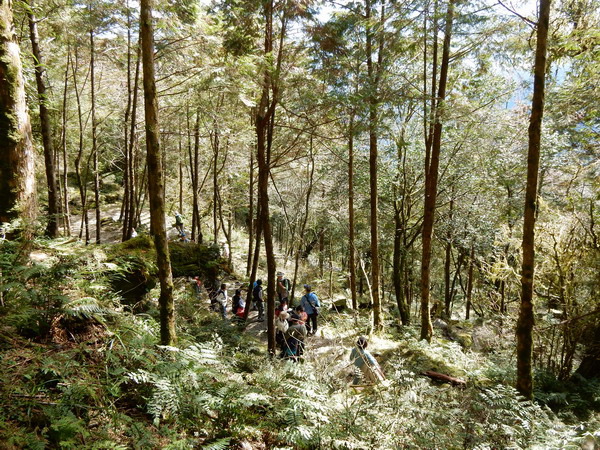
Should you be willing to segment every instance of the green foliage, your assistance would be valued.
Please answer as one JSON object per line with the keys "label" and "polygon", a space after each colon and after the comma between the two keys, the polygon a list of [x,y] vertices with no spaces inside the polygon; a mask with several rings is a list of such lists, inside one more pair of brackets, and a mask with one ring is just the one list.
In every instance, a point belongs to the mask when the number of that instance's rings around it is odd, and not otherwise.
{"label": "green foliage", "polygon": [[[550,410],[522,400],[511,386],[515,371],[506,357],[511,342],[480,345],[481,334],[498,336],[504,329],[492,318],[472,324],[453,324],[474,336],[474,346],[484,351],[480,354],[439,336],[430,345],[418,340],[419,329],[408,327],[376,338],[386,347],[377,355],[389,380],[378,386],[355,389],[347,386],[347,358],[339,359],[355,339],[353,330],[365,332],[370,325],[368,310],[359,315],[323,313],[320,319],[329,332],[342,334],[343,344],[330,355],[310,346],[319,341],[310,341],[305,362],[300,364],[265,357],[264,344],[231,323],[218,319],[194,296],[185,280],[175,280],[180,342],[177,347],[158,346],[159,324],[151,315],[134,315],[116,306],[109,275],[128,267],[106,262],[98,249],[71,256],[54,254],[43,264],[19,267],[13,271],[3,270],[3,283],[26,287],[33,292],[5,290],[3,317],[10,327],[32,312],[23,304],[53,295],[62,300],[53,307],[49,331],[39,344],[2,329],[0,335],[3,363],[0,372],[0,434],[10,436],[8,442],[15,447],[98,448],[229,448],[247,444],[266,447],[321,448],[481,448],[532,447],[552,442],[567,445],[595,438],[593,409],[598,401],[596,381],[573,380],[570,392],[555,379],[538,376],[536,399],[556,410],[563,419],[576,421],[576,414],[589,420],[585,427],[575,428],[559,423]],[[468,380],[466,389],[435,384],[418,373],[433,369]],[[139,257],[143,262],[151,250],[151,241],[145,239],[122,246],[113,258]],[[13,253],[3,254],[4,269],[11,267]],[[68,298],[77,291],[77,300]]]}
{"label": "green foliage", "polygon": [[553,410],[564,420],[568,423],[576,423],[582,420],[589,420],[592,416],[594,412],[600,411],[600,378],[587,379],[575,373],[569,380],[563,381],[557,379],[551,372],[542,371],[536,374],[535,383],[535,397],[538,402],[549,407]]}

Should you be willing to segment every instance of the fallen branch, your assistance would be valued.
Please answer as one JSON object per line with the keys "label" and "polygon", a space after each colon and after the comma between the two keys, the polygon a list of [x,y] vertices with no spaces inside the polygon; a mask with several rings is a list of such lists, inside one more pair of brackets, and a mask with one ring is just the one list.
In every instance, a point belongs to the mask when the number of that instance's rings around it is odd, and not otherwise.
{"label": "fallen branch", "polygon": [[430,378],[436,380],[449,383],[455,386],[459,386],[463,387],[466,386],[466,381],[447,375],[440,373],[432,371],[425,371],[420,374]]}

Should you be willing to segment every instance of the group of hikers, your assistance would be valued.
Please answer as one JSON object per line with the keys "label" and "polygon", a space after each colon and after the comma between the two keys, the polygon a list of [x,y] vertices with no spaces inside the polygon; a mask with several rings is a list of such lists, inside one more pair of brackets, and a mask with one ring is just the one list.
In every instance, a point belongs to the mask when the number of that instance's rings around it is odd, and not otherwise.
{"label": "group of hikers", "polygon": [[[318,296],[313,292],[311,284],[303,284],[304,292],[299,304],[294,307],[290,303],[291,281],[285,277],[284,272],[276,272],[276,291],[278,303],[276,307],[274,320],[276,333],[275,337],[281,358],[298,361],[304,353],[306,338],[316,334],[318,327],[318,318],[321,306]],[[353,384],[357,385],[361,383],[372,384],[385,380],[385,378],[375,358],[367,349],[368,342],[365,336],[360,336],[350,354],[350,360],[354,367],[354,374]],[[262,279],[258,279],[247,289],[252,291],[252,301],[248,303],[242,295],[242,288],[237,288],[231,299],[231,312],[234,320],[240,320],[247,317],[246,307],[257,311],[257,322],[263,322],[265,318],[264,309],[264,295]],[[224,320],[228,319],[229,296],[227,284],[221,283],[216,290],[206,286],[211,304],[211,309],[219,313]],[[175,212],[175,225],[181,241],[188,242],[184,228],[181,213]],[[193,286],[197,296],[201,296],[203,284],[197,275],[193,281]]]}
{"label": "group of hikers", "polygon": [[[321,304],[318,297],[313,291],[310,285],[304,284],[304,293],[299,304],[294,307],[290,306],[289,297],[291,284],[283,272],[277,272],[276,288],[278,304],[275,310],[274,320],[276,333],[275,337],[281,358],[298,361],[304,353],[306,338],[317,333],[318,320]],[[353,385],[373,384],[383,381],[385,378],[374,356],[367,350],[368,342],[366,337],[360,336],[350,354],[350,360],[354,368]],[[227,284],[221,283],[219,288],[209,292],[212,310],[219,312],[224,321],[228,318],[228,312],[229,298],[227,290]],[[252,310],[258,310],[258,321],[264,321],[264,304],[262,280],[258,279],[254,283],[252,289]],[[244,318],[246,311],[247,303],[242,294],[242,289],[237,288],[231,300],[231,311],[234,319]],[[199,277],[195,277],[194,282],[196,293],[200,295],[202,284]]]}
{"label": "group of hikers", "polygon": [[[291,281],[286,278],[284,272],[278,272],[276,281],[277,305],[275,311],[276,339],[282,357],[296,359],[302,355],[304,348],[304,338],[316,334],[318,327],[318,317],[321,305],[318,297],[309,284],[304,284],[304,293],[298,305],[292,307],[289,300],[291,287]],[[230,303],[227,284],[221,283],[217,289],[208,290],[212,310],[218,312],[224,320],[228,320],[228,311],[233,315],[233,320],[239,320],[245,317],[247,306],[252,311],[257,310],[257,322],[265,321],[264,295],[262,279],[257,279],[252,286],[252,298],[251,305],[247,305],[247,300],[243,297],[241,288],[237,288]],[[195,277],[193,285],[196,293],[199,297],[202,291],[203,284],[199,277]]]}

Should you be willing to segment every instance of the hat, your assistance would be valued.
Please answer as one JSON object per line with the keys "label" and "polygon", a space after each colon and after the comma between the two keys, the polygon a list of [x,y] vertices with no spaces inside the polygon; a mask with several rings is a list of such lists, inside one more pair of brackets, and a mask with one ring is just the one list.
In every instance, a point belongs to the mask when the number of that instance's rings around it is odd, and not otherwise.
{"label": "hat", "polygon": [[307,291],[311,291],[312,290],[311,285],[307,284],[304,284],[303,286]]}
{"label": "hat", "polygon": [[276,275],[279,277],[279,276],[283,276],[285,275],[284,272],[279,271]]}
{"label": "hat", "polygon": [[366,348],[366,347],[368,343],[367,338],[364,336],[359,336],[359,337],[357,340],[357,346],[361,348]]}

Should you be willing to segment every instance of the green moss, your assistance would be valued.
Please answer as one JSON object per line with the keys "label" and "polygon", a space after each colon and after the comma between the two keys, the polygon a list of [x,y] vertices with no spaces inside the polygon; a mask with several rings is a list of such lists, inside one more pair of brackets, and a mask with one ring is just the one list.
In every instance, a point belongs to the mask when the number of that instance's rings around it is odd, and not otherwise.
{"label": "green moss", "polygon": [[3,36],[0,46],[0,72],[3,76],[3,81],[0,87],[0,93],[3,100],[0,104],[0,137],[4,140],[9,140],[2,145],[15,145],[20,142],[22,137],[19,131],[19,123],[17,115],[13,111],[16,98],[18,94],[19,71],[19,67],[15,62],[13,57],[6,50],[7,43],[11,41],[10,37]]}
{"label": "green moss", "polygon": [[[113,247],[113,254],[109,261],[118,267],[109,274],[109,278],[112,288],[119,293],[128,305],[139,302],[158,283],[158,273],[156,265],[156,253],[153,241],[148,235],[141,235]],[[222,272],[227,270],[226,263],[220,259],[218,248],[199,244],[173,242],[169,244],[173,277],[198,276],[210,283],[218,279]]]}

